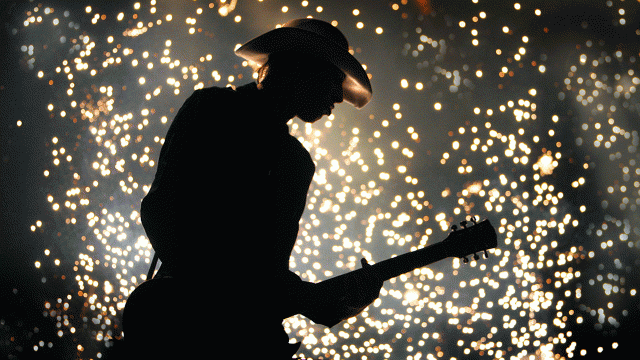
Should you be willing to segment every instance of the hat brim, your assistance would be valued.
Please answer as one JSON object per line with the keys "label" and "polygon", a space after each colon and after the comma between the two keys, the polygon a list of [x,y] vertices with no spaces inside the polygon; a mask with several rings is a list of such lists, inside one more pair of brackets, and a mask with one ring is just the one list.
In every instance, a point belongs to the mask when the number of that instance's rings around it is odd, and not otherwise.
{"label": "hat brim", "polygon": [[372,96],[372,88],[366,72],[358,60],[347,51],[332,41],[311,31],[290,27],[282,27],[270,31],[251,40],[235,51],[236,55],[253,62],[260,66],[266,63],[270,54],[283,51],[297,51],[319,57],[331,63],[343,71],[346,75],[343,85],[344,100],[352,104],[357,108],[361,108],[369,102]]}

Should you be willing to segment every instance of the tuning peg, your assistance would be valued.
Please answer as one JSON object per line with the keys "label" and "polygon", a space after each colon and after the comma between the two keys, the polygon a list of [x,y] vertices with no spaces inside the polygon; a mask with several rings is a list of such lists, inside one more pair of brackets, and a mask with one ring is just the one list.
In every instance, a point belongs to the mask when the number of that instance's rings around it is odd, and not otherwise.
{"label": "tuning peg", "polygon": [[471,220],[475,226],[477,223],[475,216],[472,215],[471,218]]}
{"label": "tuning peg", "polygon": [[487,251],[485,248],[484,253],[484,257],[486,260],[489,256]]}
{"label": "tuning peg", "polygon": [[466,228],[466,226],[468,222],[466,221],[461,221],[461,223],[460,223],[463,228]]}
{"label": "tuning peg", "polygon": [[469,263],[469,259],[465,257],[462,257],[462,260],[464,264],[465,264]]}
{"label": "tuning peg", "polygon": [[476,253],[474,253],[473,257],[475,261],[479,260],[479,255]]}

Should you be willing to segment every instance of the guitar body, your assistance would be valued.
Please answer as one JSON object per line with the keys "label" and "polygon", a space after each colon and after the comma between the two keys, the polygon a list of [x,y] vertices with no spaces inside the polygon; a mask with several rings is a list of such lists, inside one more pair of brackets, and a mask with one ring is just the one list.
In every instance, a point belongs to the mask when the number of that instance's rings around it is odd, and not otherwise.
{"label": "guitar body", "polygon": [[123,317],[124,342],[131,358],[167,358],[172,357],[181,358],[184,352],[190,352],[194,349],[188,349],[184,344],[197,343],[196,337],[189,339],[188,333],[192,332],[190,321],[193,316],[185,306],[186,296],[184,289],[176,279],[168,278],[156,278],[142,283],[131,293],[124,308]]}
{"label": "guitar body", "polygon": [[[255,318],[266,314],[252,313],[260,299],[228,299],[221,301],[230,294],[223,294],[213,289],[202,290],[175,278],[166,277],[148,280],[139,285],[130,295],[125,306],[123,314],[124,344],[132,359],[201,359],[225,357],[250,358],[254,355],[246,346],[248,333],[259,332],[260,336],[250,340],[252,350],[258,348],[269,354],[268,358],[287,360],[292,358],[299,348],[301,343],[289,344],[289,339],[280,322],[263,322],[256,325]],[[250,308],[246,306],[248,302],[254,305]]]}

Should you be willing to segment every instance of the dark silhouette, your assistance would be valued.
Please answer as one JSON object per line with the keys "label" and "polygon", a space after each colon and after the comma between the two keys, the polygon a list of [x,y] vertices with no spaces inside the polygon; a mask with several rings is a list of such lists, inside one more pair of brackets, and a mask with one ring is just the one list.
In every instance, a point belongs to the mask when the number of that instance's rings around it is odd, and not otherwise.
{"label": "dark silhouette", "polygon": [[259,65],[257,81],[234,89],[213,87],[195,91],[185,102],[173,120],[160,153],[155,181],[141,205],[142,224],[162,264],[154,279],[141,284],[130,296],[123,315],[124,341],[130,353],[143,358],[174,358],[227,356],[290,359],[300,344],[291,345],[282,326],[283,319],[294,314],[306,314],[313,321],[330,327],[359,313],[378,297],[383,281],[370,271],[360,271],[340,282],[306,283],[289,270],[289,259],[297,237],[299,222],[305,207],[307,192],[316,168],[309,153],[289,132],[287,122],[294,117],[310,123],[330,114],[335,104],[346,101],[360,108],[371,99],[371,86],[362,65],[348,52],[348,41],[337,28],[321,20],[299,19],[259,36],[238,49],[236,54]]}

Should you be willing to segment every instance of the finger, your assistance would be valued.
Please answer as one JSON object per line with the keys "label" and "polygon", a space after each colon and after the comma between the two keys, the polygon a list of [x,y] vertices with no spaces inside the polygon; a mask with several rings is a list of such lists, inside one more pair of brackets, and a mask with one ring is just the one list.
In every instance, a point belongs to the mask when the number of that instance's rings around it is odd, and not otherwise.
{"label": "finger", "polygon": [[[379,287],[383,287],[382,286],[384,282],[383,280],[379,278],[378,274],[375,273],[370,270],[368,276],[370,280],[370,282],[376,284],[375,286]],[[371,269],[372,264],[371,266],[365,258],[361,258],[361,263],[363,268],[366,268]]]}

